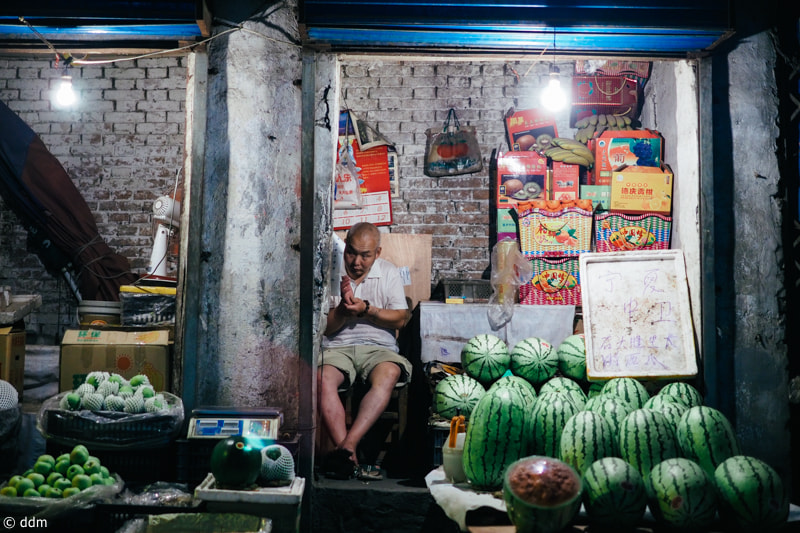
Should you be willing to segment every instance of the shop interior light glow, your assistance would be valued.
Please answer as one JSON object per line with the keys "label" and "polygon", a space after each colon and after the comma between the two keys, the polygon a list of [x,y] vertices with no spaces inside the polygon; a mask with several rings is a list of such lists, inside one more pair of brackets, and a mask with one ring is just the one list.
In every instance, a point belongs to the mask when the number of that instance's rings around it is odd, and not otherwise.
{"label": "shop interior light glow", "polygon": [[553,65],[550,71],[548,83],[543,89],[541,93],[541,103],[544,108],[550,111],[558,111],[564,108],[567,102],[566,96],[561,85],[558,68]]}
{"label": "shop interior light glow", "polygon": [[71,76],[62,76],[57,90],[55,94],[55,103],[60,107],[69,107],[75,104],[77,100],[77,96],[73,88]]}

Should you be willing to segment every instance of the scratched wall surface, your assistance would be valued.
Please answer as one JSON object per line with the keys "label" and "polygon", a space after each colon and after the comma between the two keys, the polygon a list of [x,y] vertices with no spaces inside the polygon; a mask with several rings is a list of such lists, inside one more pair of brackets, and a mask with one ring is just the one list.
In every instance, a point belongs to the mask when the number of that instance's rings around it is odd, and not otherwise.
{"label": "scratched wall surface", "polygon": [[[204,182],[201,284],[202,297],[200,323],[202,341],[198,355],[198,404],[249,407],[275,405],[283,408],[287,426],[296,426],[298,403],[298,349],[300,217],[300,147],[301,87],[295,82],[301,78],[300,49],[287,41],[286,36],[265,23],[247,22],[252,32],[236,32],[212,42],[209,51],[209,74],[207,142]],[[291,9],[271,14],[270,23],[287,31],[297,27]]]}

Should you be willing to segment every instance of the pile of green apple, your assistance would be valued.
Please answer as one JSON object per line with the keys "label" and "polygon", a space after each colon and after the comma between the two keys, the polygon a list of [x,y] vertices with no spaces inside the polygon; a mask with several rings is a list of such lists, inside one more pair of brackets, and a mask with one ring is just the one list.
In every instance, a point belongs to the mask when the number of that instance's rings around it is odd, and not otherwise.
{"label": "pile of green apple", "polygon": [[56,458],[49,454],[44,454],[39,456],[32,467],[22,474],[12,476],[0,490],[0,497],[26,497],[67,498],[95,485],[113,485],[116,479],[100,461],[97,457],[91,455],[86,446],[78,444],[68,453],[64,453]]}

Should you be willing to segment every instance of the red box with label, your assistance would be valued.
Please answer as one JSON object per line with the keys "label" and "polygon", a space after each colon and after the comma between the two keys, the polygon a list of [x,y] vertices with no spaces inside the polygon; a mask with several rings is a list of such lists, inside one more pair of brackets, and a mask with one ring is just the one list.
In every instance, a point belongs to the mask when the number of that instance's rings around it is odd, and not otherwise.
{"label": "red box with label", "polygon": [[554,200],[575,200],[579,198],[579,193],[581,166],[576,164],[570,164],[559,161],[553,161],[552,164],[549,194],[549,199]]}
{"label": "red box with label", "polygon": [[548,169],[546,157],[531,151],[499,153],[497,159],[497,193],[496,200],[498,208],[514,207],[518,202],[538,199],[547,199],[547,175]]}
{"label": "red box with label", "polygon": [[570,119],[570,124],[573,128],[575,123],[583,118],[596,114],[611,114],[630,117],[632,119],[638,118],[639,112],[639,86],[637,80],[624,76],[612,76],[590,75],[588,76],[573,76],[572,81],[572,103]]}
{"label": "red box with label", "polygon": [[513,107],[506,112],[505,123],[508,143],[510,151],[529,151],[543,134],[552,138],[558,137],[555,119],[552,114],[538,109],[530,109],[515,111]]}

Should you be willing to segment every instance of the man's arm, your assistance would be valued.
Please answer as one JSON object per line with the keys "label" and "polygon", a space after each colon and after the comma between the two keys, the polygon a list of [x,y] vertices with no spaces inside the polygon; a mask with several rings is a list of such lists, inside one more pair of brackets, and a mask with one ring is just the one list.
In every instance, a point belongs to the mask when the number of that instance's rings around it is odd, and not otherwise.
{"label": "man's arm", "polygon": [[325,335],[330,335],[341,329],[348,321],[354,318],[365,318],[374,325],[390,329],[401,329],[405,324],[408,317],[408,311],[405,309],[387,309],[379,308],[371,304],[367,307],[366,301],[358,298],[353,298],[352,303],[347,303],[344,299],[340,301],[339,305],[331,309],[328,314]]}

